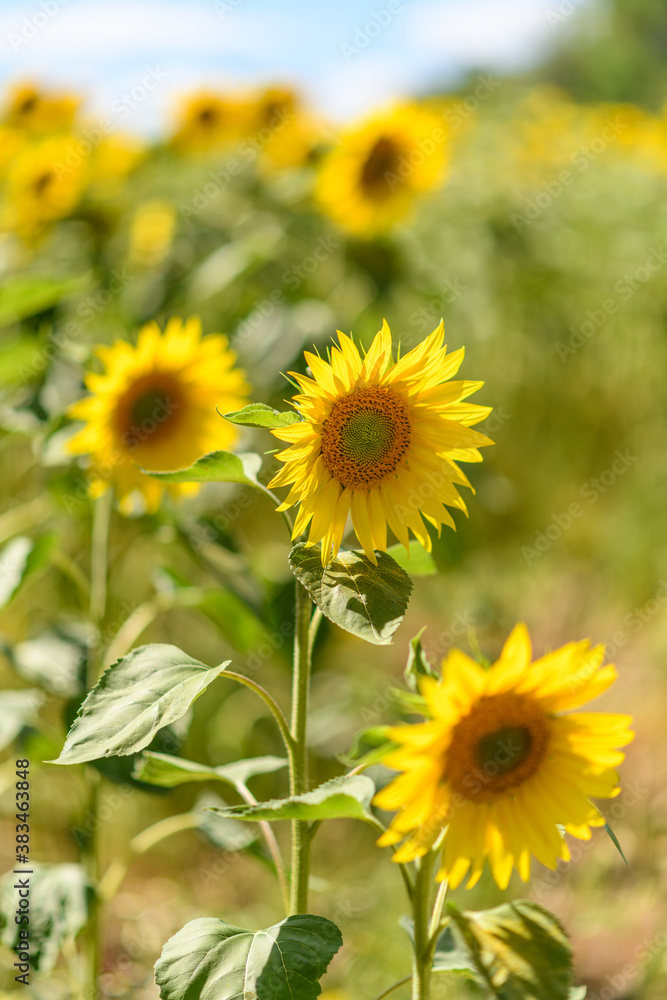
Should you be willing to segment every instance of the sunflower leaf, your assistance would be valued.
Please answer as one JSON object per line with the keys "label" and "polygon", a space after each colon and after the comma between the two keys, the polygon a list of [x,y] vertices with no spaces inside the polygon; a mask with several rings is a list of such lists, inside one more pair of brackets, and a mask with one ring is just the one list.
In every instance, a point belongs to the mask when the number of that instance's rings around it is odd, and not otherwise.
{"label": "sunflower leaf", "polygon": [[238,411],[224,414],[224,418],[232,423],[244,426],[263,428],[275,428],[288,426],[301,420],[299,416],[295,411],[278,411],[264,403],[253,403]]}
{"label": "sunflower leaf", "polygon": [[396,544],[387,548],[387,553],[407,572],[412,576],[427,576],[437,574],[437,567],[433,556],[416,541],[412,540],[410,544],[410,553],[408,554],[403,544]]}
{"label": "sunflower leaf", "polygon": [[262,463],[261,455],[253,453],[236,454],[224,451],[216,451],[201,457],[190,468],[167,472],[155,472],[141,468],[141,471],[162,482],[171,483],[216,482],[230,482],[248,485],[261,488],[256,477]]}
{"label": "sunflower leaf", "polygon": [[407,573],[385,552],[376,552],[378,563],[375,567],[361,551],[341,551],[326,566],[322,566],[319,548],[299,543],[291,551],[289,561],[294,574],[326,617],[340,627],[372,644],[383,645],[390,643],[404,616],[412,589],[412,583]]}
{"label": "sunflower leaf", "polygon": [[237,927],[217,918],[202,918],[189,922],[167,942],[155,967],[155,975],[162,1000],[237,1000],[241,997],[256,997],[268,1000],[314,1000],[321,992],[318,984],[333,957],[342,945],[342,936],[337,926],[325,917],[302,914],[289,917],[266,929],[254,932]]}
{"label": "sunflower leaf", "polygon": [[252,822],[259,821],[274,821],[298,819],[304,821],[318,821],[327,819],[348,818],[363,820],[377,826],[377,822],[370,809],[370,803],[375,791],[374,782],[366,776],[356,774],[337,778],[328,781],[308,793],[277,800],[272,800],[254,805],[241,805],[213,810],[220,815]]}
{"label": "sunflower leaf", "polygon": [[414,692],[418,691],[418,679],[425,676],[432,677],[437,677],[428,660],[425,655],[421,642],[421,637],[425,627],[410,641],[407,663],[404,672],[404,678],[409,688]]}
{"label": "sunflower leaf", "polygon": [[461,971],[473,972],[489,997],[499,1000],[568,1000],[572,995],[572,957],[570,945],[561,925],[553,914],[531,901],[517,900],[486,911],[472,912],[461,911],[454,903],[447,903],[451,922],[451,936],[445,932],[438,940],[434,960],[435,971],[453,971],[452,962]]}
{"label": "sunflower leaf", "polygon": [[628,868],[631,868],[625,856],[617,837],[607,821],[605,822],[603,828],[609,837],[619,853]]}
{"label": "sunflower leaf", "polygon": [[[29,878],[30,886],[30,968],[46,975],[54,968],[65,941],[74,937],[87,924],[93,892],[82,866],[73,863],[37,864],[32,862]],[[28,926],[17,924],[15,917],[19,900],[15,874],[10,872],[3,878],[0,888],[0,941],[9,949],[25,947],[27,942],[20,935],[21,928]]]}
{"label": "sunflower leaf", "polygon": [[169,788],[191,782],[220,780],[236,787],[255,775],[273,772],[284,768],[287,764],[286,758],[265,756],[236,761],[230,764],[213,767],[165,754],[146,751],[137,762],[133,776],[138,780],[161,787]]}
{"label": "sunflower leaf", "polygon": [[387,753],[398,746],[389,739],[390,726],[374,726],[362,730],[354,735],[350,748],[347,753],[337,757],[344,765],[357,768],[361,766],[369,766],[382,760]]}
{"label": "sunflower leaf", "polygon": [[197,698],[231,661],[212,668],[190,657],[175,646],[168,644],[152,644],[139,647],[108,668],[85,699],[71,727],[59,758],[48,763],[75,764],[112,756],[125,756],[146,748],[159,730],[182,717]]}

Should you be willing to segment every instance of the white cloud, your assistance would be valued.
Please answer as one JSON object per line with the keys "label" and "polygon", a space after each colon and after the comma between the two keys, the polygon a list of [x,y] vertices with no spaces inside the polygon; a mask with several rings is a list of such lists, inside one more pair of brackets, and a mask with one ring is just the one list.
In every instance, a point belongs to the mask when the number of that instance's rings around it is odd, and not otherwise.
{"label": "white cloud", "polygon": [[407,41],[420,48],[424,58],[431,62],[434,56],[440,56],[448,66],[469,67],[507,68],[528,64],[540,58],[554,37],[545,13],[554,6],[553,0],[507,0],[501,4],[496,0],[467,0],[466,4],[450,3],[415,4],[407,11],[406,28]]}

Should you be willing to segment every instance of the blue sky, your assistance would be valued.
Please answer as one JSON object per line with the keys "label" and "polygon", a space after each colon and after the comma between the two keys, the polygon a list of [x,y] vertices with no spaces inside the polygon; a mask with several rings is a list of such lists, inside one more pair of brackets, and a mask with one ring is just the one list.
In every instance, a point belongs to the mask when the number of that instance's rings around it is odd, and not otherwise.
{"label": "blue sky", "polygon": [[[148,68],[158,68],[163,79],[134,110],[129,126],[137,131],[157,131],[168,119],[174,96],[196,87],[280,81],[295,83],[306,92],[313,104],[336,119],[349,119],[396,97],[453,82],[470,66],[499,71],[534,64],[569,26],[548,16],[562,6],[561,0],[297,0],[35,0],[0,0],[0,84],[29,78],[85,92],[91,115],[102,114],[125,92],[140,84]],[[572,0],[573,8],[586,0]]]}

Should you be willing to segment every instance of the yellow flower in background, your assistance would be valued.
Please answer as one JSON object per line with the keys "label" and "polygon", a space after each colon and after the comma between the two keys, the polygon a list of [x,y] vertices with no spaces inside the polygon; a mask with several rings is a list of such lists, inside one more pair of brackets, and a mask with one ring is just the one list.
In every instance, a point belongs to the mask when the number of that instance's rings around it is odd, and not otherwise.
{"label": "yellow flower in background", "polygon": [[281,170],[301,167],[313,161],[318,151],[329,139],[330,133],[322,119],[305,109],[295,91],[285,87],[269,87],[254,98],[254,111],[249,118],[251,134],[248,138],[251,144],[255,143],[260,154],[260,165],[265,173],[273,173]]}
{"label": "yellow flower in background", "polygon": [[555,870],[558,859],[569,860],[569,850],[560,828],[580,839],[589,840],[592,827],[604,825],[604,819],[589,799],[614,797],[620,790],[615,768],[625,757],[619,748],[632,741],[631,716],[598,712],[570,712],[604,692],[618,676],[613,665],[602,666],[604,645],[591,648],[588,640],[570,643],[532,662],[531,642],[526,627],[521,623],[512,631],[497,662],[487,670],[455,648],[444,661],[442,681],[424,678],[422,686],[429,722],[390,728],[389,737],[400,746],[385,757],[384,762],[403,773],[377,794],[374,803],[384,810],[400,810],[378,844],[391,846],[409,836],[394,854],[393,861],[404,862],[425,855],[445,829],[439,878],[456,888],[470,871],[469,888],[479,880],[486,858],[496,883],[505,889],[515,866],[524,882],[529,878],[531,854],[547,867]]}
{"label": "yellow flower in background", "polygon": [[[250,391],[243,372],[235,366],[236,355],[228,346],[227,338],[218,334],[202,337],[201,323],[196,316],[183,322],[179,317],[170,319],[163,333],[154,322],[140,330],[136,347],[122,340],[109,347],[98,347],[96,353],[105,368],[103,374],[89,374],[84,382],[92,394],[71,406],[68,415],[86,424],[70,441],[71,453],[91,455],[91,494],[98,495],[115,485],[124,514],[133,511],[135,491],[142,495],[147,511],[157,510],[164,488],[159,482],[143,474],[138,466],[154,471],[182,470],[210,451],[229,448],[237,439],[237,429],[216,413],[216,408],[229,411],[245,406]],[[168,485],[169,492],[180,495],[196,492],[198,487],[191,484]]]}
{"label": "yellow flower in background", "polygon": [[247,101],[221,95],[211,91],[203,90],[193,95],[186,101],[181,109],[176,132],[172,140],[173,144],[177,149],[188,152],[203,152],[223,146],[227,143],[239,139],[247,130],[252,114]]}
{"label": "yellow flower in background", "polygon": [[362,125],[342,135],[338,144],[323,158],[316,188],[316,197],[322,210],[337,222],[343,230],[361,236],[371,236],[384,232],[410,212],[416,196],[435,188],[442,181],[447,158],[446,130],[442,118],[416,105],[394,108],[372,118]]}
{"label": "yellow flower in background", "polygon": [[145,156],[146,149],[135,137],[107,134],[90,153],[91,184],[95,185],[95,193],[112,199],[118,192],[119,187]]}
{"label": "yellow flower in background", "polygon": [[27,239],[39,236],[48,225],[69,215],[81,199],[88,179],[88,164],[86,158],[76,154],[76,137],[70,135],[49,138],[23,149],[16,158],[7,176],[5,221],[9,228],[16,231]]}
{"label": "yellow flower in background", "polygon": [[467,511],[455,485],[471,485],[456,463],[482,461],[478,448],[493,442],[470,427],[490,414],[490,408],[462,402],[484,383],[452,380],[464,357],[463,349],[446,354],[443,324],[407,355],[394,362],[390,329],[385,321],[364,358],[351,338],[338,331],[339,345],[331,348],[329,363],[309,352],[304,353],[313,378],[290,372],[302,391],[292,399],[302,421],[271,432],[291,445],[276,457],[286,464],[269,485],[293,485],[280,511],[299,503],[293,538],[309,528],[308,544],[322,543],[322,561],[325,565],[339,551],[348,515],[367,557],[375,564],[375,549],[387,550],[387,524],[401,543],[409,550],[409,529],[429,552],[432,544],[421,515],[439,530],[442,524],[456,527],[445,505]]}
{"label": "yellow flower in background", "polygon": [[6,124],[26,131],[33,135],[38,136],[59,131],[67,131],[72,128],[80,102],[79,98],[72,95],[57,95],[46,93],[30,82],[13,87],[8,105],[5,110],[4,119]]}
{"label": "yellow flower in background", "polygon": [[20,130],[7,126],[0,125],[0,181],[4,180],[7,172],[16,157],[25,145],[26,141],[25,137]]}
{"label": "yellow flower in background", "polygon": [[130,259],[141,266],[152,267],[159,265],[168,255],[172,244],[175,228],[175,212],[173,206],[165,202],[157,201],[149,201],[138,207],[132,219],[130,231]]}

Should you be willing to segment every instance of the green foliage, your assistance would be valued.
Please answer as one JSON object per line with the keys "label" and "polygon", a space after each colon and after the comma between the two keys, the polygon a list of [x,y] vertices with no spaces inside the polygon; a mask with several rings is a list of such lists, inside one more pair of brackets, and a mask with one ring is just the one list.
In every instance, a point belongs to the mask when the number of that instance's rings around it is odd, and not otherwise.
{"label": "green foliage", "polygon": [[197,698],[231,661],[212,668],[189,656],[176,647],[168,644],[154,644],[139,647],[107,669],[85,700],[70,730],[59,758],[51,763],[75,764],[115,755],[129,755],[147,746],[159,730],[183,716]]}
{"label": "green foliage", "polygon": [[315,1000],[321,991],[318,984],[333,957],[342,945],[342,936],[335,924],[323,917],[306,914],[290,917],[264,930],[254,932],[233,926],[220,919],[206,918],[192,921],[167,942],[154,969],[162,1000],[238,1000],[255,997],[265,1000]]}
{"label": "green foliage", "polygon": [[15,882],[23,877],[10,872],[3,877],[0,898],[0,924],[3,928],[1,941],[7,948],[14,948],[20,941],[19,931],[24,927],[29,930],[29,951],[31,968],[44,974],[52,971],[66,939],[74,939],[87,922],[90,903],[91,889],[83,869],[80,865],[69,863],[46,865],[31,863],[32,874],[23,876],[29,880],[30,902],[29,925],[15,923],[18,898]]}
{"label": "green foliage", "polygon": [[171,472],[154,472],[143,470],[154,478],[167,483],[226,482],[243,484],[258,487],[257,475],[262,463],[261,456],[254,453],[238,454],[222,451],[217,451],[204,456],[196,461],[190,468]]}
{"label": "green foliage", "polygon": [[56,542],[57,536],[52,532],[39,536],[36,540],[23,536],[17,536],[7,543],[0,552],[0,608],[9,603],[29,577],[43,567],[47,562]]}
{"label": "green foliage", "polygon": [[80,278],[61,280],[42,277],[25,276],[17,277],[0,289],[0,327],[4,327],[53,307],[69,296],[81,291],[84,283]]}
{"label": "green foliage", "polygon": [[247,780],[256,775],[274,772],[287,766],[287,759],[271,756],[259,757],[247,760],[239,760],[227,765],[212,767],[169,755],[147,751],[139,759],[135,768],[134,777],[146,783],[166,788],[171,788],[185,783],[215,780],[223,781],[235,787],[246,784]]}
{"label": "green foliage", "polygon": [[225,419],[238,425],[261,428],[276,428],[288,426],[299,421],[301,417],[294,411],[278,411],[264,403],[253,403],[238,411],[224,414]]}
{"label": "green foliage", "polygon": [[421,637],[424,629],[410,641],[407,663],[404,672],[404,678],[409,688],[414,692],[418,691],[418,682],[419,678],[424,676],[437,677],[425,655],[421,642]]}
{"label": "green foliage", "polygon": [[330,780],[310,792],[282,799],[263,802],[256,805],[242,805],[213,810],[219,815],[249,821],[261,821],[298,820],[314,822],[328,819],[349,818],[361,820],[377,825],[377,821],[370,810],[370,805],[375,789],[373,781],[365,775],[351,775]]}
{"label": "green foliage", "polygon": [[448,904],[451,923],[438,940],[435,952],[433,969],[444,972],[458,971],[473,975],[489,997],[498,1000],[569,1000],[572,987],[572,958],[570,946],[562,927],[554,915],[531,901],[518,900],[486,911],[472,912],[462,911],[453,903]]}
{"label": "green foliage", "polygon": [[393,558],[395,562],[411,576],[431,576],[437,574],[437,567],[432,554],[428,552],[418,541],[411,540],[409,554],[403,545],[399,544],[392,545],[387,548],[387,554]]}
{"label": "green foliage", "polygon": [[357,733],[353,739],[350,749],[340,758],[343,763],[351,767],[368,766],[381,761],[385,754],[397,746],[388,737],[390,726],[376,726],[364,729]]}
{"label": "green foliage", "polygon": [[25,689],[21,690],[4,690],[0,701],[0,750],[4,749],[11,744],[25,726],[35,722],[38,710],[44,699],[42,692],[36,689]]}
{"label": "green foliage", "polygon": [[319,548],[299,543],[290,552],[290,565],[296,577],[326,617],[343,629],[375,645],[385,645],[390,643],[404,616],[412,589],[412,583],[406,572],[386,553],[376,552],[378,563],[375,567],[361,551],[342,551],[323,568]]}

